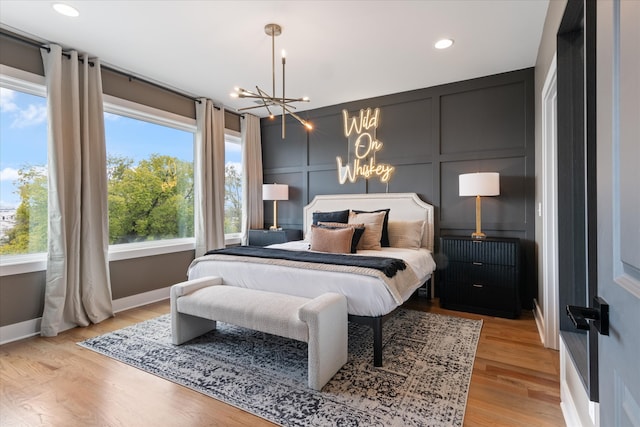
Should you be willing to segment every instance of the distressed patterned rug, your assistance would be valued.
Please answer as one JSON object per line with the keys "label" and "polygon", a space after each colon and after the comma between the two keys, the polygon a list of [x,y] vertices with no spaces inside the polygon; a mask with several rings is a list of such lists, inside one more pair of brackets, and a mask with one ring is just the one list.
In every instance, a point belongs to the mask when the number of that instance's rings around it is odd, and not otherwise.
{"label": "distressed patterned rug", "polygon": [[462,426],[469,385],[482,322],[478,321],[405,309],[401,309],[384,324],[384,367],[375,369],[372,364],[372,333],[369,327],[349,323],[349,361],[320,392],[307,388],[307,344],[238,327],[219,322],[217,330],[180,346],[171,345],[170,314],[81,342],[80,345],[232,405],[283,426]]}

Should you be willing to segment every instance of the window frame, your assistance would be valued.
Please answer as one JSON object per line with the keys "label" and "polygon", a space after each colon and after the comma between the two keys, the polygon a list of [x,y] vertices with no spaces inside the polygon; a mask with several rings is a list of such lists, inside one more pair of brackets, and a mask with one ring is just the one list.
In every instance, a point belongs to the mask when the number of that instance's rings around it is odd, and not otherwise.
{"label": "window frame", "polygon": [[[104,112],[128,117],[133,119],[140,120],[193,133],[194,137],[194,145],[197,128],[195,119],[182,116],[120,98],[109,95],[103,94],[103,104]],[[185,238],[165,239],[150,241],[109,245],[108,254],[109,261],[116,261],[186,251],[195,250],[195,237]]]}
{"label": "window frame", "polygon": [[[225,142],[235,143],[239,144],[242,151],[242,136],[240,132],[225,128]],[[241,231],[237,233],[225,233],[225,245],[237,245],[241,244],[244,236],[241,229]],[[244,217],[244,212],[242,212],[242,217]],[[243,209],[245,205],[243,200]],[[225,166],[226,164],[226,157],[225,159]]]}
{"label": "window frame", "polygon": [[[103,106],[104,112],[121,115],[190,132],[196,133],[196,119],[186,117],[109,95],[103,93]],[[110,245],[108,251],[108,262],[193,250],[195,250],[195,237]],[[8,66],[0,64],[0,85],[6,88],[44,97],[47,96],[45,77]],[[47,264],[47,252],[33,254],[15,255],[3,255],[0,259],[0,277],[42,271],[46,270]],[[242,239],[242,232],[225,235],[225,245],[241,244]],[[241,143],[241,133],[225,128],[225,137]]]}
{"label": "window frame", "polygon": [[[46,98],[47,98],[46,81],[45,77],[32,73],[5,65],[0,64],[0,86],[8,89]],[[0,256],[0,277],[27,273],[46,270],[47,252],[39,252],[39,253],[4,255]]]}

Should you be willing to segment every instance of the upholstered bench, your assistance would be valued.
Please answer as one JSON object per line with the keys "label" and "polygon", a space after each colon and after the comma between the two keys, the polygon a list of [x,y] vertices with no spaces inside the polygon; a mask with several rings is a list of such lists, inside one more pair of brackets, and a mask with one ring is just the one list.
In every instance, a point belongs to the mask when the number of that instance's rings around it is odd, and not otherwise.
{"label": "upholstered bench", "polygon": [[221,277],[206,277],[180,283],[172,286],[171,291],[172,338],[173,344],[179,345],[216,328],[216,320],[227,323],[308,343],[308,386],[319,391],[347,361],[347,305],[345,296],[337,293],[325,293],[313,299],[225,285]]}

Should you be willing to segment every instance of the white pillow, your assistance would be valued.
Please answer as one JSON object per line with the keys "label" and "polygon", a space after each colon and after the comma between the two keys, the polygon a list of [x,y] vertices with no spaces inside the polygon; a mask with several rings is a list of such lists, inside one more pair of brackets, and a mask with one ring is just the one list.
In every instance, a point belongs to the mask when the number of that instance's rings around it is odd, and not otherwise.
{"label": "white pillow", "polygon": [[414,221],[389,221],[388,226],[388,230],[390,246],[400,248],[418,249],[421,248],[424,225],[424,221],[420,220]]}

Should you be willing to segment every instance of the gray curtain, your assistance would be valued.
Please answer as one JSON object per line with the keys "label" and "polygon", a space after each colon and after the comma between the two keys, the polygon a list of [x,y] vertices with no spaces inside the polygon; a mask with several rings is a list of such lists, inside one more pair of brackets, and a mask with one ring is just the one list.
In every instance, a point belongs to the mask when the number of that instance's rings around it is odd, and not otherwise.
{"label": "gray curtain", "polygon": [[262,229],[264,226],[264,218],[262,194],[263,175],[261,142],[260,119],[257,117],[246,113],[241,121],[242,149],[242,177],[243,199],[243,210],[242,233],[243,244],[247,243],[249,229]]}
{"label": "gray curtain", "polygon": [[225,169],[224,124],[224,110],[214,107],[212,100],[200,99],[200,103],[196,102],[196,117],[197,127],[194,157],[194,196],[195,201],[194,216],[194,230],[196,241],[195,257],[202,256],[208,250],[221,248],[225,246],[224,235]]}
{"label": "gray curtain", "polygon": [[113,315],[108,259],[108,225],[106,157],[100,60],[81,57],[74,51],[63,53],[60,46],[51,45],[49,52],[42,48],[47,90],[47,105],[49,122],[48,135],[49,236],[44,309],[41,330],[42,336],[56,336],[59,332],[75,326],[87,326],[90,322],[97,323]]}

